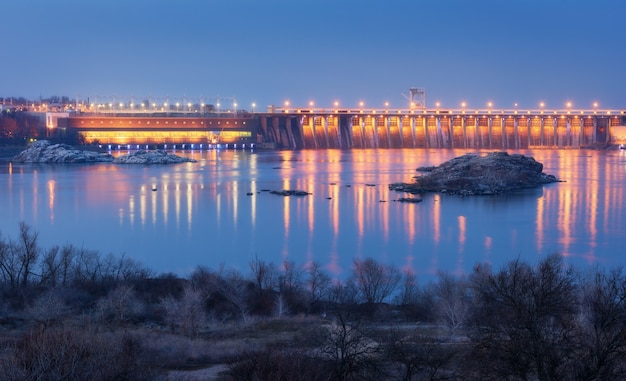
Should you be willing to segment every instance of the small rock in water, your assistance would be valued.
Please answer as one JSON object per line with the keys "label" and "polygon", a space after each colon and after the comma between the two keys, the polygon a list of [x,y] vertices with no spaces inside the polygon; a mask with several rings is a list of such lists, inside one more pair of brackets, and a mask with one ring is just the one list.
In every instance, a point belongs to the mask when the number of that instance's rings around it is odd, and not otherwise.
{"label": "small rock in water", "polygon": [[134,152],[116,157],[113,163],[122,164],[167,164],[189,162],[196,162],[196,160],[176,155],[170,154],[163,150],[157,150],[151,151],[143,150],[139,150]]}
{"label": "small rock in water", "polygon": [[303,196],[311,194],[307,192],[302,190],[284,190],[276,191],[278,190],[273,190],[268,193],[272,194],[286,196]]}

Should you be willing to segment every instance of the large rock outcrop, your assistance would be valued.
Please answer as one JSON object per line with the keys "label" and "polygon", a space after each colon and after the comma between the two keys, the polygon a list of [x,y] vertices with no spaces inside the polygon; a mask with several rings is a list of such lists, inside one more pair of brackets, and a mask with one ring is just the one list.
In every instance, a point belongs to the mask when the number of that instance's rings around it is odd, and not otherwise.
{"label": "large rock outcrop", "polygon": [[545,184],[560,181],[553,176],[543,173],[543,164],[530,157],[519,154],[510,155],[505,152],[494,152],[483,156],[476,154],[467,154],[450,160],[438,166],[425,168],[429,173],[416,177],[414,183],[391,184],[390,189],[412,193],[438,192],[465,195],[484,195],[497,194],[518,189],[533,188]]}
{"label": "large rock outcrop", "polygon": [[169,164],[187,162],[196,162],[196,160],[167,153],[166,151],[162,150],[146,151],[148,150],[139,150],[128,154],[119,156],[114,159],[114,163],[121,164]]}
{"label": "large rock outcrop", "polygon": [[53,144],[49,141],[45,140],[39,140],[30,144],[25,150],[13,157],[11,161],[22,163],[78,163],[101,162],[111,162],[115,159],[110,154],[84,150],[78,150],[66,144]]}
{"label": "large rock outcrop", "polygon": [[119,156],[114,158],[111,154],[85,150],[79,150],[65,144],[53,144],[49,141],[45,140],[40,140],[32,143],[23,151],[12,158],[12,161],[18,163],[80,163],[103,162],[112,162],[118,164],[166,164],[188,162],[196,162],[196,160],[167,153],[166,151],[160,150],[150,151],[144,150],[140,150],[124,155]]}

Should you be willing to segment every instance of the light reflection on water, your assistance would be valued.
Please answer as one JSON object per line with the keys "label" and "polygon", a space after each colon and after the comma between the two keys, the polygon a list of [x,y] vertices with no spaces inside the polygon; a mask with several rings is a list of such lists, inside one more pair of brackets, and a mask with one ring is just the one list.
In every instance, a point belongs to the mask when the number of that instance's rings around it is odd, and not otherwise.
{"label": "light reflection on water", "polygon": [[[417,166],[435,165],[466,152],[462,150],[330,150],[259,152],[213,151],[184,152],[199,162],[167,166],[128,166],[108,164],[82,165],[40,165],[0,164],[0,230],[5,238],[16,236],[19,221],[25,221],[39,232],[42,248],[69,243],[105,253],[123,254],[137,259],[158,272],[174,272],[184,275],[200,264],[215,268],[222,264],[248,272],[248,262],[256,257],[277,263],[287,259],[303,265],[312,261],[320,262],[333,275],[340,277],[348,272],[355,257],[371,257],[415,273],[424,280],[440,271],[467,274],[479,262],[488,262],[496,266],[517,257],[531,261],[554,252],[562,253],[577,265],[598,264],[605,267],[622,264],[621,254],[626,235],[624,188],[626,177],[626,158],[622,152],[567,150],[518,151],[544,163],[544,171],[566,181],[503,196],[465,198],[435,194],[427,195],[421,204],[405,204],[392,201],[402,195],[388,190],[387,184],[412,180]],[[313,194],[305,197],[285,197],[268,194],[267,189],[301,189]]]}

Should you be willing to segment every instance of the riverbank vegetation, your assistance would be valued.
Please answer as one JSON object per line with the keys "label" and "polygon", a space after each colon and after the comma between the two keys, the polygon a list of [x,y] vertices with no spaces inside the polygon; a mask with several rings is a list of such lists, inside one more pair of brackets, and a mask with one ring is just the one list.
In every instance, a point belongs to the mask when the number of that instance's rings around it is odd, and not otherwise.
{"label": "riverbank vegetation", "polygon": [[0,237],[0,372],[5,380],[43,379],[50,380],[185,380],[205,379],[228,380],[554,380],[617,380],[626,378],[626,275],[622,269],[573,269],[558,255],[547,256],[534,265],[515,259],[498,270],[481,263],[467,276],[440,274],[435,282],[421,285],[414,275],[368,258],[354,260],[352,269],[345,279],[333,279],[319,263],[298,264],[286,261],[277,265],[254,257],[245,273],[223,266],[216,269],[199,266],[186,277],[156,273],[128,257],[103,254],[69,244],[47,248],[39,247],[37,232],[22,222],[16,237]]}

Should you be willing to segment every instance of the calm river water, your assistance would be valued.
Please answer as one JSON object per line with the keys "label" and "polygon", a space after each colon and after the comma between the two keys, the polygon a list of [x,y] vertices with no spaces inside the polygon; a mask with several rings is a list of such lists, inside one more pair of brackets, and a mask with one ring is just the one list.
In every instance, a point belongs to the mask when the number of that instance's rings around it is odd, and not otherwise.
{"label": "calm river water", "polygon": [[[173,272],[185,276],[199,264],[214,268],[223,265],[248,272],[248,263],[255,257],[278,264],[286,259],[301,265],[316,260],[331,274],[341,277],[350,271],[352,259],[369,257],[416,273],[421,280],[431,279],[439,270],[459,274],[469,273],[478,262],[489,262],[496,268],[517,257],[532,262],[556,251],[568,257],[567,261],[579,267],[595,265],[610,267],[625,264],[626,247],[626,151],[549,150],[513,151],[529,155],[544,164],[544,171],[566,181],[514,194],[465,198],[435,194],[426,195],[422,204],[407,204],[392,201],[403,195],[387,190],[388,183],[412,181],[417,166],[437,165],[469,150],[397,150],[325,150],[256,152],[225,150],[175,152],[193,158],[198,162],[166,166],[143,166],[104,164],[44,165],[0,163],[0,230],[3,238],[16,238],[20,220],[26,222],[39,233],[41,247],[70,244],[101,252],[132,257],[158,272]],[[304,197],[270,195],[267,190],[300,189],[313,193]]]}

